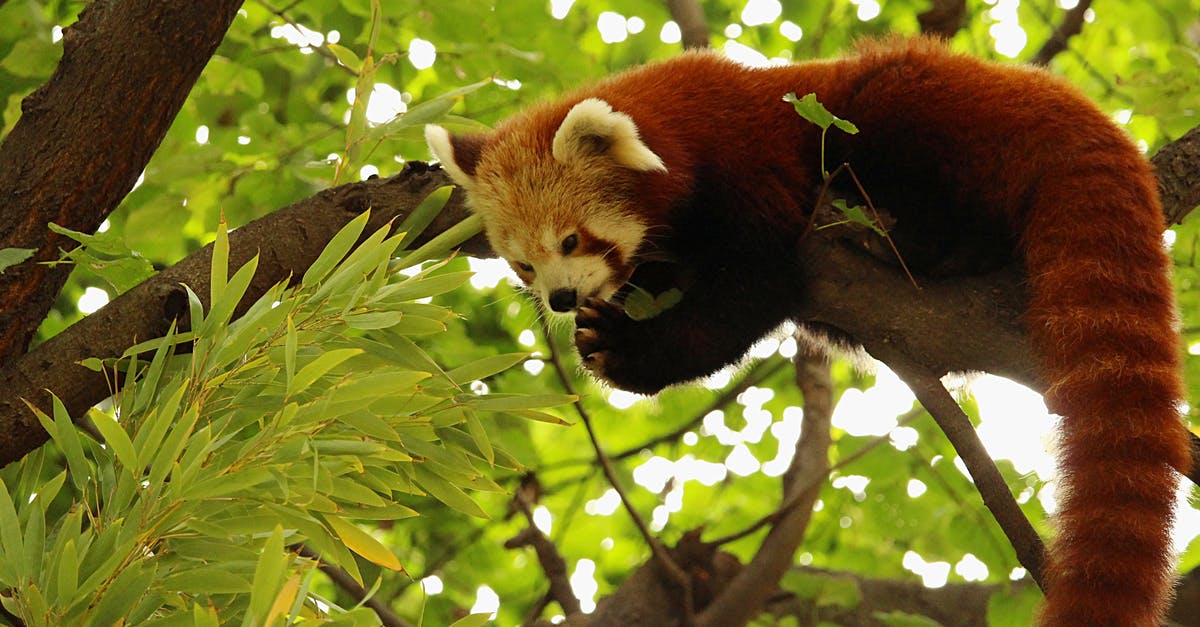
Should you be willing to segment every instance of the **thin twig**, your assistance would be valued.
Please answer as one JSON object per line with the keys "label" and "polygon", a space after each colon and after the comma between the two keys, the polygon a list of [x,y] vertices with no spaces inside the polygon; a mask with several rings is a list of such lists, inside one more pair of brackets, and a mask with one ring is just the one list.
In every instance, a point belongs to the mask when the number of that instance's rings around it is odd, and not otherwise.
{"label": "thin twig", "polygon": [[372,609],[380,619],[381,624],[390,627],[411,627],[411,625],[395,614],[385,602],[374,596],[368,596],[368,592],[344,570],[323,560],[316,551],[304,544],[298,544],[291,547],[301,556],[315,561],[319,569],[336,585],[346,592],[356,601]]}
{"label": "thin twig", "polygon": [[[654,437],[647,441],[630,447],[622,451],[609,454],[612,461],[620,461],[636,455],[657,445],[676,440],[702,423],[704,418],[713,411],[720,410],[732,402],[748,388],[764,381],[773,376],[789,364],[787,359],[773,357],[757,363],[735,384],[726,388],[709,405],[694,413],[693,417],[671,431]],[[565,460],[541,466],[542,471],[558,470],[567,467],[590,464],[592,457]]]}
{"label": "thin twig", "polygon": [[[706,542],[710,544],[719,546],[736,541],[753,534],[767,525],[772,524],[788,514],[800,501],[800,496],[824,482],[834,472],[852,464],[890,439],[890,433],[875,437],[860,449],[842,459],[838,463],[831,465],[824,476],[813,477],[809,483],[793,493],[788,499],[775,510],[744,529]],[[897,421],[897,427],[906,426],[926,412],[923,407],[916,407],[902,415]]]}
{"label": "thin twig", "polygon": [[921,288],[907,266],[904,259],[897,248],[889,233],[884,229],[880,215],[867,192],[849,163],[844,163],[845,168],[851,177],[868,207],[872,212],[877,225],[882,233],[883,237],[888,243],[909,280],[916,289],[920,290]]}
{"label": "thin twig", "polygon": [[[691,585],[687,575],[670,556],[664,545],[650,531],[645,522],[632,503],[615,474],[611,462],[600,443],[589,414],[580,400],[576,400],[574,406],[584,425],[605,477],[616,492],[635,526],[646,542],[659,564],[679,587],[683,594],[684,615],[684,626],[694,625],[694,611]],[[546,320],[542,317],[541,324],[542,331],[551,355],[551,362],[564,389],[569,394],[578,396],[562,362],[561,356]]]}

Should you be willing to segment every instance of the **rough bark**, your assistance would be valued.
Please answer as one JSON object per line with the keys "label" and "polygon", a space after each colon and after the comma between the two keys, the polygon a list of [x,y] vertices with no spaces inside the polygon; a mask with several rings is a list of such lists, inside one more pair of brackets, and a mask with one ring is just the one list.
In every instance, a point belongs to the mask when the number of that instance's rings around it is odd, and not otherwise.
{"label": "rough bark", "polygon": [[234,18],[242,0],[195,2],[188,0],[98,0],[86,6],[75,23],[63,30],[63,56],[50,80],[22,102],[22,116],[0,147],[0,248],[23,248],[37,250],[31,259],[0,274],[0,365],[22,354],[37,327],[51,307],[69,273],[69,265],[48,266],[38,263],[56,259],[60,247],[72,247],[75,243],[47,230],[48,221],[87,233],[93,232],[131,189],[164,136],[194,84]]}

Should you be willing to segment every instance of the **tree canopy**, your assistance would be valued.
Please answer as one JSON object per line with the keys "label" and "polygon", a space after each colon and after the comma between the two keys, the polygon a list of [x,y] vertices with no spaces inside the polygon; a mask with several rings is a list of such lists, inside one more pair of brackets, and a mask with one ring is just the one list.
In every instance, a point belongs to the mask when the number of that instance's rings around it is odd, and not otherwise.
{"label": "tree canopy", "polygon": [[[872,239],[870,231],[829,229],[804,256],[829,283],[816,285],[809,318],[847,330],[871,353],[826,363],[790,326],[759,343],[743,367],[646,399],[603,388],[582,375],[565,326],[546,319],[508,280],[442,172],[428,165],[421,127],[433,121],[455,130],[483,128],[530,104],[632,65],[708,45],[752,65],[833,56],[866,35],[935,33],[977,57],[1043,64],[1086,92],[1142,145],[1160,176],[1186,353],[1187,418],[1200,418],[1200,226],[1189,214],[1200,201],[1200,2],[985,1],[567,0],[349,0],[188,2],[180,0],[0,1],[0,464],[0,623],[253,624],[299,619],[344,624],[533,624],[567,619],[573,624],[1025,625],[1041,596],[1034,579],[1053,510],[1052,421],[1030,389],[990,376],[941,378],[949,370],[987,370],[1039,390],[1020,325],[1021,281],[1017,268],[916,291],[893,265],[831,242]],[[1177,527],[1184,591],[1194,586],[1200,513],[1184,503]],[[1180,594],[1173,616],[1193,617],[1197,594]]]}

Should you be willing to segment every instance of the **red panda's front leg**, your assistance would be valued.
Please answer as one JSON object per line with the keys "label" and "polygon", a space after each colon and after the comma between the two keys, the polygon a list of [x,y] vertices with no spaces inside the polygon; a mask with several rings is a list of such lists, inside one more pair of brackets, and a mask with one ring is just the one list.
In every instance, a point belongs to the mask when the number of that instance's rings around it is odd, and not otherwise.
{"label": "red panda's front leg", "polygon": [[585,368],[598,378],[620,389],[645,394],[653,394],[668,386],[713,374],[724,367],[738,362],[754,342],[781,323],[788,315],[782,307],[762,307],[720,308],[710,299],[696,298],[689,302],[690,293],[681,303],[653,318],[642,320],[631,319],[620,306],[597,299],[589,299],[577,312],[575,342]]}

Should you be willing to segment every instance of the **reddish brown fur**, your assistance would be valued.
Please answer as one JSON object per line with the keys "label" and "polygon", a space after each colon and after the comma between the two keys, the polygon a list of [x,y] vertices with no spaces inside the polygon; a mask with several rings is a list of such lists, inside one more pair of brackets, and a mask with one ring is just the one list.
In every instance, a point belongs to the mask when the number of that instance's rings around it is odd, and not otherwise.
{"label": "reddish brown fur", "polygon": [[[1164,226],[1149,166],[1121,130],[1076,91],[1043,71],[994,64],[950,53],[933,41],[867,43],[849,58],[752,71],[711,54],[690,54],[627,72],[511,119],[488,136],[477,155],[457,159],[481,176],[518,177],[529,162],[548,157],[555,132],[569,109],[583,98],[599,97],[634,120],[644,143],[665,162],[668,172],[634,172],[613,166],[594,184],[624,197],[651,228],[666,227],[665,247],[699,278],[678,306],[649,321],[632,322],[602,303],[579,312],[579,346],[590,368],[617,386],[644,392],[703,375],[738,359],[751,343],[786,317],[803,294],[804,273],[790,253],[801,238],[819,181],[819,132],[780,100],[785,93],[815,93],[827,108],[863,129],[859,136],[830,135],[829,162],[850,161],[876,202],[899,217],[895,234],[917,265],[932,273],[946,270],[945,260],[966,251],[998,247],[1025,260],[1029,278],[1028,329],[1048,388],[1047,405],[1062,416],[1058,534],[1049,555],[1042,625],[1152,626],[1161,621],[1173,580],[1168,538],[1178,469],[1191,466],[1187,437],[1176,408],[1182,392],[1172,289],[1161,237]],[[504,220],[573,220],[552,207],[510,207]]]}

